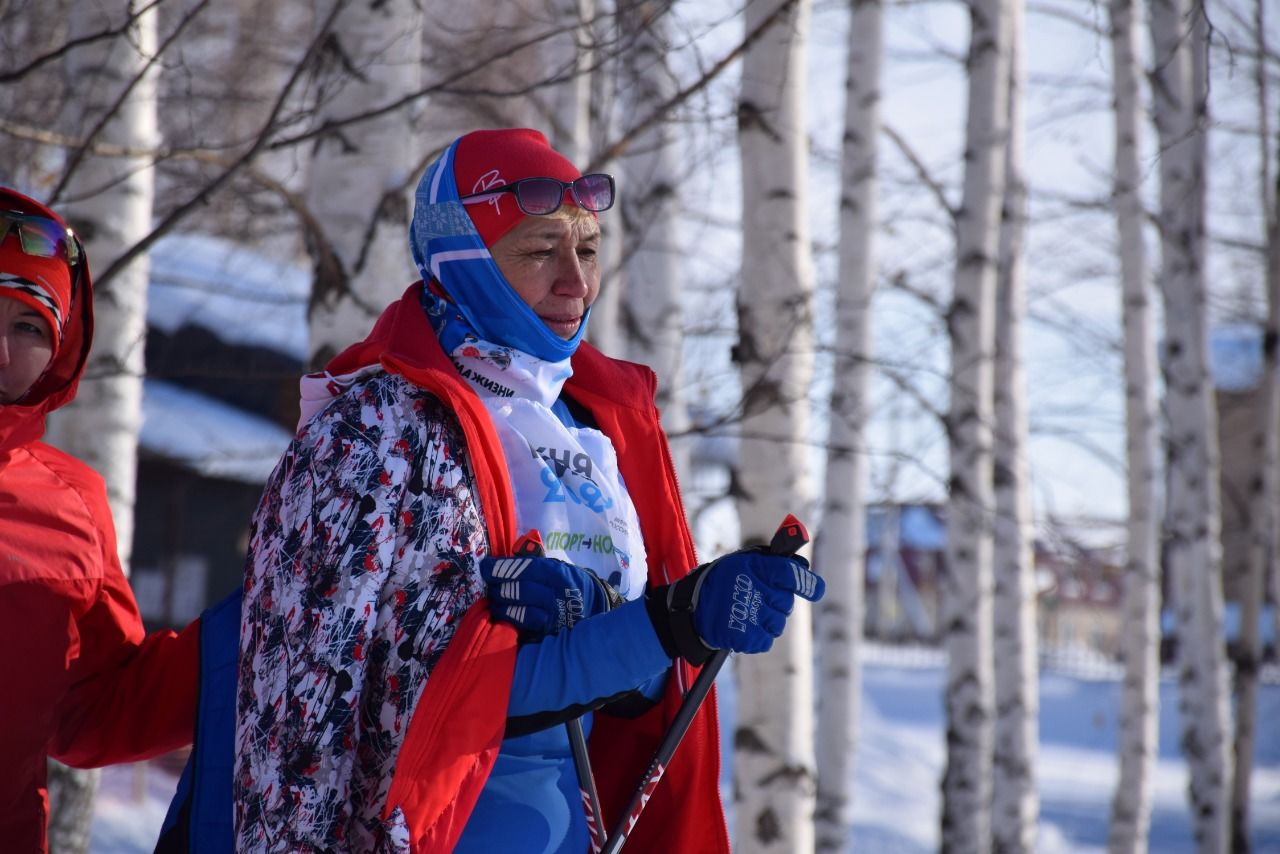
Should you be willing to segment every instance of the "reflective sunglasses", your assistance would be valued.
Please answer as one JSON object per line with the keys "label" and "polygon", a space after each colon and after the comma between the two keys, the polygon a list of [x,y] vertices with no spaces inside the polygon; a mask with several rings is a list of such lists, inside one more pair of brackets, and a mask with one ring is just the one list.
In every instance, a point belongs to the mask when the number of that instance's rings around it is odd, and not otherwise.
{"label": "reflective sunglasses", "polygon": [[29,256],[61,259],[71,267],[78,266],[83,256],[83,250],[78,238],[71,229],[48,217],[12,211],[0,211],[0,243],[13,231],[17,233],[22,251]]}
{"label": "reflective sunglasses", "polygon": [[601,172],[580,176],[571,183],[548,177],[534,177],[522,179],[504,186],[461,197],[459,201],[468,204],[491,200],[503,193],[514,193],[519,209],[527,215],[544,216],[552,214],[562,206],[566,189],[571,192],[574,201],[580,208],[592,212],[600,212],[609,209],[614,203],[614,178]]}

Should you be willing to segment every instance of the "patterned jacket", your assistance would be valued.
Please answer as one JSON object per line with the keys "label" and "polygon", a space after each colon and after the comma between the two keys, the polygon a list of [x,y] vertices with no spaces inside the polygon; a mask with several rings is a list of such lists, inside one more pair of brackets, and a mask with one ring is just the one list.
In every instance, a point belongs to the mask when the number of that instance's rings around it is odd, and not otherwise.
{"label": "patterned jacket", "polygon": [[[238,850],[449,851],[460,834],[499,750],[516,650],[514,629],[488,621],[476,562],[487,553],[512,554],[516,534],[514,507],[503,454],[486,410],[443,353],[419,305],[418,283],[384,313],[368,339],[346,350],[328,368],[333,376],[381,366],[349,387],[334,387],[335,401],[306,423],[273,474],[254,520],[247,566],[237,702],[236,827]],[[624,478],[637,505],[654,585],[677,579],[697,563],[653,399],[656,380],[647,368],[611,360],[583,344],[564,392],[584,407],[615,446]],[[698,716],[630,839],[636,850],[729,851],[718,792],[719,749],[713,697]],[[695,673],[681,661],[660,704],[636,720],[597,714],[590,744],[607,827],[621,815]]]}

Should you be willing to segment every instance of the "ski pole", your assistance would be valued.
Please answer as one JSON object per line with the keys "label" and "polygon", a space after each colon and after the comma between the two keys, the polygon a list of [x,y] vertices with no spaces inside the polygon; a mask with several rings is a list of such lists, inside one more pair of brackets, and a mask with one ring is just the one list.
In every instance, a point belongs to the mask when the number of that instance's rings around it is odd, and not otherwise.
{"label": "ski pole", "polygon": [[[663,739],[632,798],[626,813],[615,826],[603,848],[603,854],[617,854],[622,848],[666,770],[667,766],[710,690],[720,669],[728,658],[730,651],[722,649],[715,652],[702,669],[683,701],[666,735]],[[779,555],[791,555],[810,540],[804,525],[793,515],[788,514],[773,536],[768,548],[771,553]]]}
{"label": "ski pole", "polygon": [[[599,854],[603,841],[603,817],[591,767],[586,738],[581,718],[573,718],[565,723],[590,837],[593,854]],[[515,555],[522,557],[544,556],[545,549],[539,532],[535,527],[519,538],[515,546]]]}
{"label": "ski pole", "polygon": [[591,841],[592,854],[600,854],[603,842],[603,818],[589,758],[586,738],[581,718],[573,718],[565,723],[568,734],[581,796]]}

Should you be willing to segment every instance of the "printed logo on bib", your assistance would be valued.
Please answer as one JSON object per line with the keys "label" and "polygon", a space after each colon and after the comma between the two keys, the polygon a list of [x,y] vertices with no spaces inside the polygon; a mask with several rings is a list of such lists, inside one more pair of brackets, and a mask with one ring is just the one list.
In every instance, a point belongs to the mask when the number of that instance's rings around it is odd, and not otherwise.
{"label": "printed logo on bib", "polygon": [[[564,553],[570,562],[582,564],[584,560],[584,554],[611,556],[616,560],[620,569],[624,572],[630,567],[631,561],[630,555],[619,547],[609,535],[564,531],[550,531],[544,535],[544,545],[548,552],[558,551]],[[611,577],[606,579],[617,588],[620,578]]]}
{"label": "printed logo on bib", "polygon": [[598,514],[603,514],[614,507],[614,502],[592,479],[593,466],[590,457],[585,453],[538,447],[532,450],[532,456],[544,463],[540,473],[541,483],[547,488],[544,503],[572,503],[581,505]]}
{"label": "printed logo on bib", "polygon": [[559,550],[568,553],[576,551],[589,551],[607,555],[616,553],[617,549],[611,537],[607,535],[562,531],[552,531],[544,534],[544,546],[548,551]]}
{"label": "printed logo on bib", "polygon": [[510,349],[500,347],[490,347],[483,349],[473,344],[464,344],[458,351],[459,355],[463,357],[484,360],[489,362],[504,370],[510,367],[512,361]]}
{"label": "printed logo on bib", "polygon": [[454,366],[462,377],[475,385],[484,389],[499,397],[513,397],[515,393],[513,389],[471,369],[455,359]]}
{"label": "printed logo on bib", "polygon": [[592,462],[589,456],[583,452],[574,453],[568,450],[549,449],[545,447],[531,448],[534,457],[542,459],[554,468],[556,476],[562,478],[570,469],[585,478],[594,482]]}

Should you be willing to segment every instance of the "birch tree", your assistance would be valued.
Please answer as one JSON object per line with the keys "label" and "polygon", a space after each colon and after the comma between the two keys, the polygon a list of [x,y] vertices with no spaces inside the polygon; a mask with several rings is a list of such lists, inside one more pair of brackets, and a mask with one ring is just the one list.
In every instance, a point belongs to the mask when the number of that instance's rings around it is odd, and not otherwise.
{"label": "birch tree", "polygon": [[1039,806],[1035,772],[1039,727],[1037,599],[1033,550],[1033,526],[1030,484],[1027,462],[1028,424],[1021,338],[1026,314],[1026,270],[1024,244],[1027,215],[1027,187],[1024,169],[1024,122],[1025,54],[1023,26],[1023,0],[1008,0],[1006,27],[1009,35],[1007,107],[1008,134],[997,274],[994,401],[996,424],[994,452],[994,596],[995,724],[993,761],[992,846],[993,852],[1033,852],[1035,845]]}
{"label": "birch tree", "polygon": [[595,0],[517,0],[513,2],[460,4],[451,0],[418,0],[427,7],[426,20],[448,22],[447,26],[432,26],[424,30],[426,78],[433,81],[428,119],[422,129],[431,149],[445,145],[460,135],[479,128],[530,127],[541,130],[556,144],[574,148],[583,144],[582,123],[589,115],[589,104],[584,107],[580,99],[590,91],[590,82],[582,76],[604,59],[597,55],[579,57],[579,48],[589,47],[594,55],[595,39],[591,25]]}
{"label": "birch tree", "polygon": [[[655,122],[638,136],[620,163],[628,192],[622,197],[624,260],[622,278],[629,286],[623,293],[621,328],[626,340],[626,358],[649,365],[659,377],[657,400],[666,433],[672,436],[672,448],[677,470],[682,476],[690,475],[688,442],[680,438],[689,428],[682,386],[683,308],[684,285],[680,270],[680,201],[678,189],[684,166],[677,126],[670,121]],[[623,115],[642,116],[660,109],[677,91],[678,83],[666,59],[670,48],[669,21],[657,4],[642,4],[619,10],[619,28],[634,39],[621,58],[624,87],[619,101]]]}
{"label": "birch tree", "polygon": [[1114,106],[1114,191],[1120,267],[1124,342],[1126,460],[1128,497],[1126,562],[1123,597],[1122,650],[1125,673],[1121,698],[1119,768],[1109,833],[1109,850],[1115,854],[1145,854],[1152,807],[1152,777],[1157,746],[1159,657],[1159,527],[1156,447],[1159,439],[1156,406],[1156,357],[1148,265],[1144,233],[1145,211],[1142,195],[1140,67],[1137,16],[1140,6],[1137,0],[1112,0],[1109,6]]}
{"label": "birch tree", "polygon": [[[625,267],[629,197],[640,189],[631,187],[630,178],[615,155],[609,149],[614,140],[623,134],[624,124],[630,117],[624,93],[632,89],[642,98],[640,93],[654,91],[651,86],[634,79],[643,72],[641,63],[628,61],[629,50],[623,49],[598,50],[588,99],[590,136],[590,156],[579,166],[588,171],[603,171],[621,179],[620,196],[615,209],[600,220],[601,240],[598,258],[602,271],[602,287],[593,307],[586,335],[591,344],[611,356],[625,356],[628,351],[623,335],[623,308],[627,286]],[[622,46],[622,32],[647,31],[651,25],[658,28],[650,38],[659,42],[666,37],[666,16],[668,4],[613,2],[614,15],[598,14],[591,20],[590,29],[595,45]],[[597,12],[602,11],[603,0],[598,0]],[[640,109],[641,100],[630,101]],[[666,71],[665,54],[662,59]]]}
{"label": "birch tree", "polygon": [[970,0],[971,34],[968,55],[968,109],[962,203],[958,217],[954,298],[947,317],[951,346],[951,397],[948,415],[950,478],[946,564],[940,582],[940,609],[943,638],[949,654],[945,694],[947,756],[942,787],[941,847],[946,853],[989,850],[991,825],[993,696],[992,619],[992,485],[993,363],[996,270],[1007,130],[1008,53],[1005,0]]}
{"label": "birch tree", "polygon": [[556,0],[554,9],[566,35],[548,44],[549,64],[557,82],[551,89],[550,130],[549,137],[552,146],[576,165],[581,166],[588,158],[591,139],[591,98],[593,77],[591,68],[595,60],[594,37],[591,25],[596,13],[596,0]]}
{"label": "birch tree", "polygon": [[[302,4],[248,0],[212,0],[188,33],[166,53],[160,93],[162,131],[166,149],[228,155],[243,152],[265,132],[272,135],[287,126],[293,129],[311,106],[300,93],[287,98],[286,118],[277,124],[269,120],[273,106],[282,93],[291,89],[290,81],[318,24],[320,10]],[[184,230],[215,234],[282,260],[304,262],[305,254],[299,219],[288,205],[304,206],[307,180],[304,163],[311,153],[307,146],[265,147],[247,164],[229,191],[210,195],[179,226]],[[200,195],[209,178],[207,157],[180,158],[158,162],[157,213],[178,201]]]}
{"label": "birch tree", "polygon": [[[743,191],[743,263],[737,305],[739,338],[734,350],[744,394],[737,480],[741,490],[737,507],[744,541],[767,542],[786,513],[805,514],[813,492],[807,460],[808,413],[805,395],[812,375],[811,310],[813,283],[804,188],[807,156],[804,72],[809,0],[751,0],[743,12],[747,31],[776,15],[760,39],[746,49],[737,117]],[[789,852],[811,850],[813,843],[814,777],[811,648],[809,609],[798,606],[788,621],[787,630],[767,654],[738,657],[739,719],[734,738],[735,842],[741,852]]]}
{"label": "birch tree", "polygon": [[[309,169],[308,204],[333,250],[318,257],[314,276],[309,315],[311,363],[321,365],[348,343],[363,338],[385,306],[414,278],[407,245],[408,224],[412,215],[412,190],[421,168],[415,110],[396,110],[351,128],[335,127],[316,138]],[[325,120],[354,114],[373,105],[392,104],[421,88],[423,14],[417,0],[388,0],[378,3],[350,3],[340,12],[319,63],[317,86],[322,94],[316,117],[323,128]]]}
{"label": "birch tree", "polygon": [[829,430],[823,506],[814,556],[827,581],[828,591],[816,608],[819,669],[816,842],[818,851],[844,851],[849,844],[853,822],[853,773],[861,686],[859,654],[863,632],[866,523],[866,462],[863,438],[868,413],[869,367],[872,350],[870,308],[876,281],[877,173],[883,43],[883,10],[881,0],[854,0],[850,25],[841,175],[839,264],[836,296],[833,383],[829,407]]}
{"label": "birch tree", "polygon": [[[562,153],[579,162],[587,155],[588,131],[586,102],[591,39],[585,34],[595,5],[589,0],[567,0],[468,7],[414,0],[346,5],[337,20],[333,37],[327,40],[320,75],[317,125],[321,128],[311,160],[307,203],[327,241],[317,252],[310,316],[312,363],[321,364],[340,347],[363,336],[384,307],[415,277],[406,243],[416,181],[437,150],[459,135],[481,127],[530,126],[543,129]],[[424,111],[424,70],[442,82]],[[388,111],[347,127],[340,120],[385,106]],[[451,23],[424,32],[427,17]],[[476,63],[479,56],[492,57],[489,63]]]}
{"label": "birch tree", "polygon": [[[85,133],[83,146],[69,155],[58,186],[71,201],[59,209],[84,239],[92,270],[101,270],[150,230],[155,174],[147,157],[100,157],[89,151],[95,141],[132,151],[147,151],[157,145],[156,79],[157,13],[153,6],[130,21],[125,37],[91,43],[67,54],[65,71],[71,84],[64,114],[67,126]],[[103,475],[114,521],[122,566],[128,573],[133,535],[138,433],[140,429],[148,263],[139,258],[95,293],[95,341],[76,402],[62,410],[51,425],[50,440]],[[50,847],[59,851],[86,851],[96,772],[70,772],[70,780],[58,772],[51,780]],[[70,37],[96,32],[133,13],[133,9],[82,9],[69,17]],[[58,191],[50,202],[59,207]]]}
{"label": "birch tree", "polygon": [[1152,77],[1155,122],[1160,143],[1160,224],[1162,259],[1160,282],[1164,302],[1165,344],[1162,366],[1166,386],[1168,508],[1166,556],[1173,583],[1180,689],[1179,705],[1183,750],[1189,766],[1189,797],[1198,848],[1207,854],[1225,851],[1228,843],[1228,786],[1232,775],[1222,618],[1219,469],[1216,410],[1208,364],[1208,318],[1205,276],[1205,135],[1207,131],[1207,71],[1203,68],[1206,33],[1199,4],[1189,15],[1185,0],[1152,0],[1150,22],[1154,52]]}
{"label": "birch tree", "polygon": [[1240,592],[1240,631],[1236,673],[1234,767],[1231,796],[1231,851],[1249,852],[1249,805],[1258,714],[1258,678],[1262,660],[1260,621],[1268,573],[1274,567],[1277,550],[1277,504],[1280,500],[1280,376],[1277,344],[1280,340],[1280,213],[1275,206],[1276,194],[1270,176],[1269,106],[1266,64],[1267,51],[1265,3],[1261,0],[1255,5],[1255,35],[1258,52],[1255,68],[1259,104],[1260,152],[1259,186],[1266,252],[1266,285],[1267,317],[1263,332],[1263,367],[1259,393],[1258,420],[1252,446],[1258,465],[1249,487],[1249,547]]}

